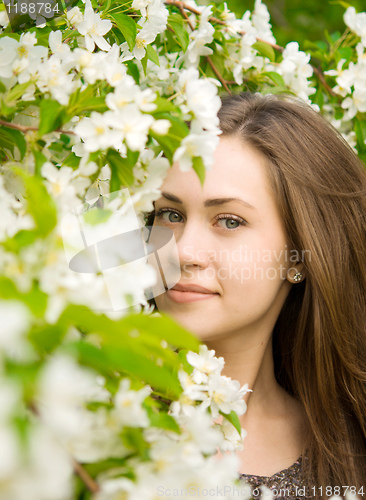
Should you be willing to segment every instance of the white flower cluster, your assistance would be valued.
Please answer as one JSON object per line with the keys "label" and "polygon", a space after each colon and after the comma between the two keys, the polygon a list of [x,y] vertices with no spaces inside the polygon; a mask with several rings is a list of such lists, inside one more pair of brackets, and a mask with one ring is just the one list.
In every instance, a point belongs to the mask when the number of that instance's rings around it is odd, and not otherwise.
{"label": "white flower cluster", "polygon": [[140,61],[145,56],[148,45],[152,44],[158,35],[165,30],[169,13],[162,0],[133,0],[132,4],[132,8],[140,11],[142,17],[138,21],[138,29],[135,46],[132,53],[128,50],[128,46],[126,42],[121,45],[121,47],[125,60],[132,59],[133,57]]}
{"label": "white flower cluster", "polygon": [[233,36],[240,37],[240,47],[238,51],[235,46],[229,47],[231,58],[226,61],[227,68],[232,70],[236,83],[241,85],[246,72],[249,70],[257,73],[276,72],[283,76],[285,84],[298,96],[309,103],[309,96],[315,92],[310,79],[313,74],[313,69],[309,63],[311,55],[299,50],[298,42],[290,42],[283,51],[281,63],[273,63],[264,55],[260,53],[259,47],[255,45],[258,41],[276,45],[276,41],[272,33],[268,9],[260,0],[256,0],[253,12],[246,11],[240,21],[231,17],[229,11],[225,9],[223,15],[224,20],[228,19],[229,30],[225,37]]}
{"label": "white flower cluster", "polygon": [[212,6],[206,6],[202,11],[199,20],[199,24],[198,29],[192,30],[189,36],[190,40],[191,40],[187,48],[186,57],[191,65],[197,67],[201,56],[207,56],[212,54],[213,52],[211,48],[206,46],[213,41],[213,35],[215,30],[209,19],[212,10]]}
{"label": "white flower cluster", "polygon": [[[180,382],[183,388],[183,392],[179,400],[172,403],[171,408],[171,414],[185,422],[196,417],[200,413],[209,409],[212,419],[217,420],[222,414],[229,415],[233,411],[239,416],[244,414],[247,408],[243,398],[250,390],[246,384],[240,388],[240,383],[220,374],[224,366],[224,359],[215,357],[215,350],[210,350],[204,345],[200,345],[199,355],[190,351],[187,355],[187,361],[193,368],[191,375],[182,369],[178,374]],[[221,427],[225,439],[220,448],[225,450],[242,449],[242,441],[246,434],[244,429],[240,435],[232,424],[224,418]]]}
{"label": "white flower cluster", "polygon": [[67,18],[71,26],[77,29],[78,32],[85,37],[84,41],[87,50],[91,52],[94,50],[95,46],[97,46],[102,50],[108,51],[110,48],[110,44],[104,39],[104,35],[109,32],[112,27],[111,21],[101,19],[100,15],[93,10],[90,0],[85,0],[85,10],[83,15],[78,6],[73,8],[67,12]]}
{"label": "white flower cluster", "polygon": [[[235,45],[230,50],[231,57],[227,62],[228,69],[232,70],[236,83],[240,85],[243,83],[243,73],[252,68],[258,71],[264,70],[269,61],[266,61],[253,46],[259,38],[269,43],[276,43],[271,30],[270,17],[267,8],[260,0],[256,0],[253,12],[246,11],[241,19],[232,20],[229,23],[229,31],[227,35],[234,35],[236,39],[239,39],[239,51]],[[224,10],[224,19],[229,17],[229,11]]]}
{"label": "white flower cluster", "polygon": [[[26,442],[22,443],[17,429],[13,426],[12,419],[23,405],[21,387],[11,379],[3,378],[0,387],[0,434],[2,441],[0,464],[1,494],[9,500],[60,500],[72,497],[74,460],[80,463],[93,463],[113,458],[124,459],[134,472],[134,481],[124,476],[125,468],[99,474],[96,479],[100,490],[95,496],[95,500],[113,500],[122,495],[125,500],[154,499],[159,491],[175,488],[187,489],[193,484],[202,488],[229,488],[228,498],[234,498],[234,489],[239,463],[236,454],[228,454],[219,459],[216,455],[218,449],[229,451],[241,449],[239,434],[225,418],[221,425],[216,422],[219,410],[224,413],[234,411],[241,415],[245,410],[245,403],[241,398],[247,391],[246,385],[239,390],[235,382],[220,375],[224,362],[222,358],[215,358],[214,353],[202,345],[199,355],[189,351],[187,359],[194,369],[190,377],[202,395],[207,394],[197,407],[191,406],[187,416],[184,411],[173,412],[182,403],[172,404],[171,415],[179,425],[179,433],[151,426],[149,417],[144,405],[152,390],[146,385],[138,390],[132,389],[130,379],[123,377],[114,395],[106,389],[104,378],[88,369],[79,366],[72,357],[59,353],[49,358],[39,373],[37,379],[37,390],[32,403],[33,416],[28,424]],[[124,431],[131,427],[140,429],[148,450],[149,461],[141,461],[134,456],[121,438]],[[16,312],[18,319],[6,324],[13,330],[13,341],[25,340],[22,336],[29,318],[29,312],[21,310],[16,302],[7,304],[7,309]],[[4,344],[0,326],[0,349],[12,349],[8,339]],[[180,371],[180,378],[183,382],[185,405],[187,401],[186,379]],[[25,445],[28,451],[24,455],[21,448]],[[91,402],[95,408],[89,409]]]}
{"label": "white flower cluster", "polygon": [[310,59],[310,55],[304,52],[299,50],[299,44],[296,42],[289,42],[283,52],[283,59],[277,67],[277,72],[283,76],[286,85],[299,97],[305,101],[310,103],[309,96],[316,92],[316,89],[312,87],[312,83],[309,79],[313,74],[313,68],[309,63]]}
{"label": "white flower cluster", "polygon": [[174,153],[173,160],[178,161],[181,171],[188,171],[192,166],[192,162],[195,157],[201,157],[207,170],[213,165],[214,152],[219,140],[218,136],[221,132],[218,127],[219,123],[217,113],[220,107],[221,103],[217,93],[217,88],[215,84],[208,80],[200,80],[198,70],[192,68],[181,71],[178,81],[177,86],[179,90],[177,101],[187,118],[191,118],[191,130],[188,136],[183,139],[181,145]]}
{"label": "white flower cluster", "polygon": [[[168,492],[189,490],[193,486],[202,490],[216,491],[217,497],[221,495],[220,491],[226,486],[226,498],[234,498],[235,492],[233,487],[237,478],[238,459],[235,454],[224,455],[220,460],[215,455],[218,449],[229,451],[242,450],[242,440],[245,435],[244,430],[241,437],[232,424],[224,418],[221,424],[216,423],[220,411],[225,414],[235,410],[239,416],[245,412],[246,406],[242,398],[248,391],[247,385],[239,389],[239,383],[220,375],[224,362],[223,358],[216,358],[213,350],[208,350],[206,346],[200,346],[199,354],[191,352],[187,353],[187,361],[194,368],[192,374],[188,375],[183,369],[178,374],[184,390],[180,400],[172,403],[170,413],[177,421],[181,429],[181,433],[152,428],[147,428],[144,434],[149,446],[150,461],[143,463],[136,463],[135,472],[136,477],[135,481],[122,477],[100,477],[101,492],[97,495],[97,500],[113,500],[121,496],[127,500],[154,499],[158,496],[169,496]],[[245,486],[243,482],[241,493],[245,499]],[[247,499],[251,491],[247,488]]]}
{"label": "white flower cluster", "polygon": [[338,62],[336,70],[327,70],[325,74],[336,77],[336,81],[337,85],[332,90],[344,98],[341,105],[345,111],[343,120],[348,121],[355,117],[358,112],[362,113],[366,112],[366,82],[365,78],[366,64],[366,13],[364,12],[357,14],[354,7],[349,7],[344,14],[344,20],[346,25],[357,35],[361,38],[361,42],[356,45],[357,62],[349,62],[348,67],[344,67],[347,60],[342,59]]}

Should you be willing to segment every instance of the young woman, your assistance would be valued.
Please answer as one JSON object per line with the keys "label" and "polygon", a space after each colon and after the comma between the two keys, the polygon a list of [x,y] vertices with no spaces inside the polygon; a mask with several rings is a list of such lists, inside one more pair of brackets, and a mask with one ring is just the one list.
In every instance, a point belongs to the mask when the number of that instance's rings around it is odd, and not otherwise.
{"label": "young woman", "polygon": [[289,98],[247,93],[224,98],[219,115],[222,133],[212,169],[208,171],[202,189],[195,171],[181,172],[177,163],[170,169],[161,189],[162,194],[148,223],[173,229],[177,244],[181,269],[181,279],[174,288],[155,298],[158,310],[172,316],[225,359],[225,374],[254,390],[247,395],[247,411],[241,418],[242,427],[246,429],[240,473],[254,485],[264,484],[274,488],[290,488],[289,497],[304,498],[303,485],[307,486],[306,495],[325,498],[335,494],[344,496],[347,490],[362,496],[366,491],[366,169],[346,141],[318,114],[307,105]]}

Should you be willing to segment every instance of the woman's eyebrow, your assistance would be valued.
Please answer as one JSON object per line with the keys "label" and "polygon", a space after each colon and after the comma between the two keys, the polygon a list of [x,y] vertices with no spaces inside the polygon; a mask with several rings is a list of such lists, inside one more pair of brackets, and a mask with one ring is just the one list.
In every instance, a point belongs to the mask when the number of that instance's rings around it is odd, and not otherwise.
{"label": "woman's eyebrow", "polygon": [[[204,202],[204,207],[209,207],[221,205],[229,202],[234,201],[238,202],[242,204],[246,207],[248,208],[255,209],[255,207],[247,202],[238,198],[230,197],[226,198],[218,198],[206,200]],[[176,196],[170,193],[165,192],[161,192],[162,196],[163,197],[173,202],[175,202],[181,204],[183,203],[181,199],[180,199]]]}

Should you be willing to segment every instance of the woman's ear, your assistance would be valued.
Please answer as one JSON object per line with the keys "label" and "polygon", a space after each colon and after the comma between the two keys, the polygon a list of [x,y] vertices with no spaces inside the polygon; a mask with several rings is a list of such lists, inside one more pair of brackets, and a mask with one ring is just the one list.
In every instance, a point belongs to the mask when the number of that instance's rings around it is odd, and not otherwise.
{"label": "woman's ear", "polygon": [[305,267],[303,262],[302,261],[298,261],[297,263],[288,269],[287,273],[286,278],[290,283],[295,284],[302,282],[306,278],[305,271]]}

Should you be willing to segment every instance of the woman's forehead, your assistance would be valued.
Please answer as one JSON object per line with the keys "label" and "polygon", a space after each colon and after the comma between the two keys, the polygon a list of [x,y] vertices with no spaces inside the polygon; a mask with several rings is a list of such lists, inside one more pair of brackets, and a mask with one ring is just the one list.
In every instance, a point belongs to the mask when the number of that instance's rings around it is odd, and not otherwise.
{"label": "woman's forehead", "polygon": [[184,202],[194,201],[203,203],[208,200],[226,198],[235,198],[243,200],[254,207],[256,200],[272,197],[267,177],[267,170],[263,160],[253,149],[244,144],[237,138],[221,138],[215,153],[215,160],[211,169],[205,171],[205,180],[202,188],[196,172],[192,169],[188,171],[182,172],[177,161],[170,169],[161,188],[162,192],[171,193]]}

